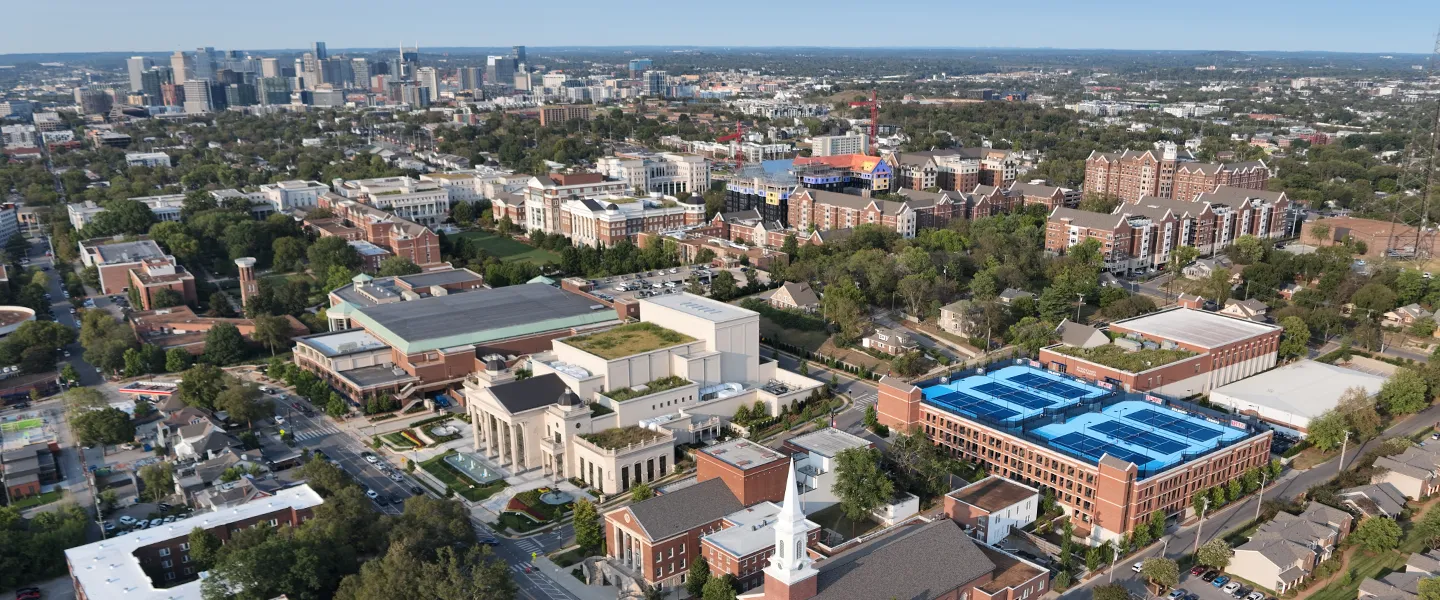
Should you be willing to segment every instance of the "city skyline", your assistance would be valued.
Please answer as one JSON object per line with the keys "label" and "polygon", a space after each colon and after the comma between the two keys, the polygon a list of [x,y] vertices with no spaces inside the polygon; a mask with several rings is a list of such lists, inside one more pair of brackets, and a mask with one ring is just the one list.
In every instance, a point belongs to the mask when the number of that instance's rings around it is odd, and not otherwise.
{"label": "city skyline", "polygon": [[[1348,11],[1345,6],[1320,7],[1298,0],[1280,0],[1247,6],[1247,19],[1237,20],[1230,11],[1203,10],[1136,14],[1122,11],[1127,5],[1115,0],[1097,0],[1082,4],[1053,1],[1037,2],[1026,12],[1066,26],[1062,28],[1031,28],[1035,35],[1017,37],[1015,28],[961,28],[961,34],[936,35],[937,40],[965,39],[965,44],[933,43],[901,26],[867,33],[864,37],[774,36],[771,28],[746,27],[756,19],[803,24],[816,18],[813,7],[742,0],[706,14],[703,19],[649,2],[624,2],[628,11],[564,1],[546,16],[546,26],[533,31],[477,36],[467,19],[415,20],[413,26],[393,19],[371,19],[365,5],[382,6],[370,0],[343,3],[327,0],[299,5],[261,0],[241,14],[227,15],[224,28],[216,28],[213,16],[161,2],[141,9],[87,0],[68,0],[50,4],[20,4],[8,10],[17,22],[38,22],[66,10],[90,17],[68,26],[74,35],[58,38],[42,28],[18,28],[0,42],[0,54],[95,52],[161,52],[205,46],[229,49],[307,49],[317,36],[310,23],[325,22],[330,50],[383,48],[418,42],[421,47],[484,48],[526,44],[533,47],[616,47],[614,33],[643,25],[645,46],[693,46],[714,48],[817,47],[854,48],[1150,50],[1316,51],[1378,53],[1429,53],[1440,18],[1440,6],[1418,0],[1386,0],[1366,4],[1366,11]],[[938,0],[914,0],[886,7],[887,14],[952,14],[968,22],[995,23],[1017,16],[1005,5],[965,5],[962,10]],[[532,18],[526,5],[485,6],[485,18],[498,21]],[[874,9],[868,4],[845,0],[826,8],[834,15]],[[451,0],[427,5],[430,15],[474,8]],[[284,11],[286,19],[269,19],[277,11]],[[653,9],[637,20],[635,10]]]}

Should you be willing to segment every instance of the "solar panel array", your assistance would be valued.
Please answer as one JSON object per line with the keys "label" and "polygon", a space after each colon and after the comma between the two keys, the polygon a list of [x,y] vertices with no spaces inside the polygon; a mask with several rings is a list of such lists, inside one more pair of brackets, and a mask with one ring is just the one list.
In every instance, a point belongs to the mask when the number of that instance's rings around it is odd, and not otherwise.
{"label": "solar panel array", "polygon": [[1093,425],[1089,428],[1124,442],[1143,447],[1163,455],[1168,455],[1181,452],[1188,448],[1188,444],[1166,438],[1153,432],[1147,431],[1113,420],[1108,420]]}
{"label": "solar panel array", "polygon": [[1222,432],[1217,429],[1197,424],[1193,419],[1177,415],[1172,415],[1156,410],[1147,408],[1129,412],[1124,415],[1125,418],[1170,432],[1196,441],[1207,442],[1221,436]]}
{"label": "solar panel array", "polygon": [[1078,399],[1092,394],[1095,392],[1035,373],[1025,372],[1008,378],[1009,381],[1067,399]]}

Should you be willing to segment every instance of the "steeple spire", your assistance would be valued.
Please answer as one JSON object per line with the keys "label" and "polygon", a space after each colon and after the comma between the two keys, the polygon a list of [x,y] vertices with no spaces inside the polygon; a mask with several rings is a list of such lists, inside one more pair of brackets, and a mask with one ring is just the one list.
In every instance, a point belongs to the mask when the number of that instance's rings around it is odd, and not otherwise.
{"label": "steeple spire", "polygon": [[803,510],[798,499],[796,471],[794,461],[792,457],[790,464],[786,489],[780,510],[777,516],[778,521],[790,523],[803,523],[805,518]]}
{"label": "steeple spire", "polygon": [[789,471],[784,499],[777,516],[777,520],[774,526],[775,536],[775,550],[770,559],[770,564],[765,570],[769,578],[788,586],[815,576],[819,572],[812,566],[806,550],[808,543],[808,531],[807,522],[798,497],[795,464],[792,458],[789,465]]}

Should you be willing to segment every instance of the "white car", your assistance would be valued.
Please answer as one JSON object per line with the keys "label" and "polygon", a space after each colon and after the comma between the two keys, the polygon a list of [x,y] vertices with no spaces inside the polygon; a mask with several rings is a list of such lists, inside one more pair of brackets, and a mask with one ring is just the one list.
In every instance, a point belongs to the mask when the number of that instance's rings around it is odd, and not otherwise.
{"label": "white car", "polygon": [[1232,581],[1226,584],[1222,589],[1226,594],[1231,595],[1242,586],[1239,582]]}
{"label": "white car", "polygon": [[390,479],[394,481],[404,483],[404,477],[398,473],[394,473],[392,472],[389,476]]}
{"label": "white car", "polygon": [[1265,596],[1260,592],[1253,592],[1246,596],[1244,600],[1262,600]]}
{"label": "white car", "polygon": [[122,516],[117,520],[120,524],[128,526],[136,524],[136,519],[130,516]]}
{"label": "white car", "polygon": [[1133,572],[1140,573],[1143,567],[1143,563],[1139,562],[1133,564],[1131,569]]}
{"label": "white car", "polygon": [[365,493],[366,496],[371,499],[374,500],[378,498],[378,493],[371,489],[367,489]]}
{"label": "white car", "polygon": [[281,425],[285,424],[285,419],[281,416],[277,415],[273,417],[277,425]]}
{"label": "white car", "polygon": [[150,521],[149,527],[156,527],[160,526],[165,522],[161,519],[156,518]]}

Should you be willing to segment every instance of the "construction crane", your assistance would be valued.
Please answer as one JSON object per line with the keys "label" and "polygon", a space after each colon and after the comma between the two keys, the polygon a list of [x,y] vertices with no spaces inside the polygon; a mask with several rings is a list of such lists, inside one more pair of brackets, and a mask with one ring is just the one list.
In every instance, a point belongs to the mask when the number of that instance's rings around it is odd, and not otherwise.
{"label": "construction crane", "polygon": [[738,176],[743,169],[743,162],[744,158],[743,149],[743,123],[737,120],[735,133],[716,138],[716,143],[722,143],[735,141],[735,147],[732,154],[735,159],[735,174]]}
{"label": "construction crane", "polygon": [[[1409,259],[1419,264],[1431,260],[1436,231],[1430,219],[1431,193],[1440,175],[1440,157],[1437,153],[1437,145],[1440,141],[1440,102],[1430,100],[1431,106],[1422,111],[1422,120],[1414,138],[1410,144],[1408,156],[1397,182],[1397,193],[1393,195],[1390,232],[1386,250],[1387,258]],[[1425,69],[1424,82],[1435,76],[1440,68],[1440,33],[1437,33],[1433,49]],[[1406,191],[1417,188],[1419,198],[1412,200]]]}
{"label": "construction crane", "polygon": [[878,118],[878,110],[879,104],[876,91],[872,90],[871,96],[870,100],[853,102],[848,105],[852,107],[870,107],[870,122],[867,151],[865,154],[869,154],[873,151],[878,156],[879,154],[877,146]]}

